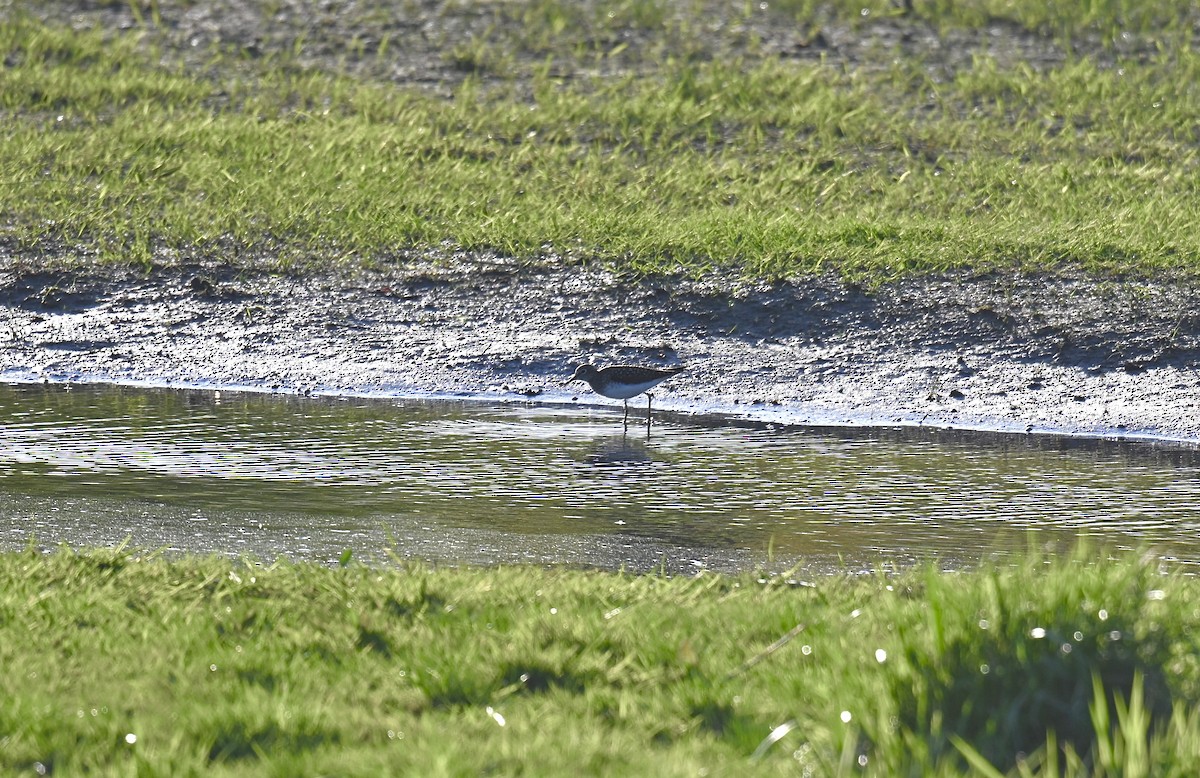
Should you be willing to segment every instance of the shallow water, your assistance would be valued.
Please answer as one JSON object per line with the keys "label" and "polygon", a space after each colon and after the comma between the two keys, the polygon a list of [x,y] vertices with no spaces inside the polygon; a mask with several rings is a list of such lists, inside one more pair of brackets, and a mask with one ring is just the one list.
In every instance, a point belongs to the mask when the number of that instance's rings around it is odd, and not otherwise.
{"label": "shallow water", "polygon": [[385,553],[440,561],[569,563],[612,568],[685,570],[791,566],[854,569],[933,558],[959,565],[1035,543],[1065,544],[1081,534],[1101,538],[1114,547],[1152,546],[1164,556],[1189,562],[1200,559],[1200,485],[1195,452],[1107,442],[914,430],[794,430],[714,425],[686,419],[657,419],[649,438],[640,424],[623,433],[618,404],[615,410],[472,402],[303,398],[252,394],[75,386],[0,385],[0,543],[11,548],[29,544],[111,545],[127,539],[133,546],[332,561],[348,549],[357,558],[381,559]]}

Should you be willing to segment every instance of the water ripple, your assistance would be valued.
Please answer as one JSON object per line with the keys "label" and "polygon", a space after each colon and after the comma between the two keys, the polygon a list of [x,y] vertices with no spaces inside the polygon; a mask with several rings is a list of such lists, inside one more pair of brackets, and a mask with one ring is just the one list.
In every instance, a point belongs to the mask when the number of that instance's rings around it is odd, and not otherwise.
{"label": "water ripple", "polygon": [[[1076,444],[1013,436],[985,438],[918,431],[806,431],[658,424],[648,440],[640,426],[622,435],[619,415],[520,405],[309,399],[190,391],[0,386],[0,516],[9,542],[38,533],[43,540],[78,542],[86,525],[186,546],[187,526],[219,524],[234,552],[274,525],[287,525],[294,550],[415,525],[460,528],[518,536],[635,538],[709,549],[715,554],[773,551],[785,555],[967,556],[1028,545],[1030,531],[1052,541],[1087,533],[1126,545],[1158,543],[1183,560],[1200,557],[1200,493],[1192,454],[1102,443]],[[31,505],[43,514],[77,514],[74,524],[31,513]]]}

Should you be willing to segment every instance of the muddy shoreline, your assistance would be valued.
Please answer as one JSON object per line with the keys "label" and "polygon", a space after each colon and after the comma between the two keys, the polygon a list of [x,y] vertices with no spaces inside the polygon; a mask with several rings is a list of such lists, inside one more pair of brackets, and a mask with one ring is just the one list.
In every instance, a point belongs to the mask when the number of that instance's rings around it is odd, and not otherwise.
{"label": "muddy shoreline", "polygon": [[497,257],[475,255],[416,259],[382,269],[337,274],[281,273],[211,264],[170,265],[148,271],[100,265],[51,272],[6,259],[0,269],[0,380],[140,383],[158,386],[225,386],[292,393],[472,397],[621,406],[560,382],[582,361],[686,365],[686,373],[658,389],[654,407],[686,416],[714,414],[786,424],[920,425],[1200,442],[1200,326],[1194,279],[1090,279],[1084,276],[995,273],[912,278],[867,290],[832,275],[767,285],[730,276],[629,280],[595,267],[516,263]]}

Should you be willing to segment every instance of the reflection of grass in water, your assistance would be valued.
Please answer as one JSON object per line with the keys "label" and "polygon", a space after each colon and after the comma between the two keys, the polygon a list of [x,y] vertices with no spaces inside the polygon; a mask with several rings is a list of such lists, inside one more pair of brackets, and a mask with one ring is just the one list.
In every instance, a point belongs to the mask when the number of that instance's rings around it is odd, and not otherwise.
{"label": "reflection of grass in water", "polygon": [[[781,578],[666,578],[532,568],[366,568],[344,557],[341,569],[281,564],[264,567],[212,558],[165,559],[124,550],[0,554],[0,643],[5,671],[1,766],[8,771],[41,765],[65,775],[91,769],[179,774],[214,769],[243,773],[560,773],[581,768],[611,774],[779,774],[810,766],[822,774],[848,773],[864,762],[867,774],[950,774],[986,758],[1005,770],[1022,751],[1028,766],[1046,763],[1062,744],[1067,774],[1083,775],[1081,757],[1112,775],[1190,773],[1200,745],[1200,720],[1188,712],[1198,698],[1196,581],[1129,558],[1030,559],[1012,566],[948,575],[929,570],[863,579],[829,578],[798,586]],[[766,736],[784,722],[775,745]]]}
{"label": "reflection of grass in water", "polygon": [[[11,17],[0,25],[0,46],[10,63],[0,74],[0,99],[11,125],[0,141],[0,173],[10,194],[0,204],[19,241],[53,240],[112,258],[150,261],[156,252],[357,262],[387,257],[398,248],[455,245],[533,258],[550,253],[607,260],[638,273],[730,265],[771,277],[831,268],[875,275],[967,265],[1041,267],[1076,263],[1093,269],[1190,267],[1199,255],[1194,191],[1196,95],[1177,86],[1200,81],[1200,54],[1171,41],[1187,26],[1164,5],[1141,12],[1092,6],[1076,28],[1065,14],[1038,17],[1029,2],[1003,12],[1068,37],[1140,19],[1162,39],[1163,53],[1108,65],[1083,55],[1052,66],[980,56],[948,78],[922,62],[885,53],[852,69],[769,57],[727,40],[725,54],[676,52],[680,21],[661,4],[627,3],[599,21],[565,5],[545,2],[502,6],[535,24],[496,26],[489,36],[447,43],[446,56],[462,62],[453,100],[371,79],[303,68],[296,53],[277,52],[254,61],[217,51],[199,76],[135,35],[78,32]],[[638,31],[639,51],[663,47],[653,66],[589,76],[606,51],[626,44],[577,36],[594,27]],[[515,46],[504,36],[522,30],[560,29],[575,48],[547,39]],[[992,12],[979,3],[972,11],[938,10],[955,25],[982,25]],[[540,65],[514,61],[512,52],[550,48]]]}

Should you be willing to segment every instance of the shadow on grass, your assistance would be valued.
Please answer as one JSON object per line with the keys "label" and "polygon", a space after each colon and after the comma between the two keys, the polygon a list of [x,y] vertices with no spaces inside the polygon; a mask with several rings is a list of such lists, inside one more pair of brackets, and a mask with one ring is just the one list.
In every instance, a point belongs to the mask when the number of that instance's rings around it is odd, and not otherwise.
{"label": "shadow on grass", "polygon": [[294,729],[281,727],[277,722],[270,721],[253,724],[243,720],[231,720],[220,726],[208,754],[209,763],[236,761],[255,758],[264,753],[286,753],[293,754],[310,751],[326,746],[336,746],[340,741],[339,734],[321,727],[314,722],[301,719]]}

